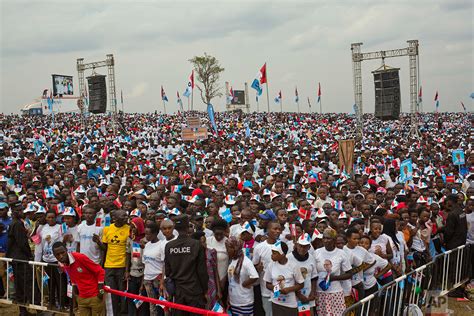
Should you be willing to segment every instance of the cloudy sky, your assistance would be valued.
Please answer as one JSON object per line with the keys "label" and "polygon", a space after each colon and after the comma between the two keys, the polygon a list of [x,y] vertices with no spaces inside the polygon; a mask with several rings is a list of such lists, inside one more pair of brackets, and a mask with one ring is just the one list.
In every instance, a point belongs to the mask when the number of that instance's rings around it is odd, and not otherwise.
{"label": "cloudy sky", "polygon": [[[265,61],[268,66],[270,105],[275,110],[280,110],[273,100],[280,89],[283,95],[283,110],[295,112],[294,87],[298,87],[301,111],[308,111],[307,96],[315,106],[317,83],[321,81],[323,111],[351,112],[354,101],[350,44],[354,42],[363,42],[362,51],[374,51],[406,47],[408,39],[418,39],[420,43],[420,73],[424,96],[424,109],[432,111],[434,107],[433,96],[438,89],[442,111],[460,111],[460,100],[473,111],[474,105],[469,96],[474,89],[473,1],[452,0],[440,1],[414,0],[404,1],[251,1],[242,0],[198,1],[92,1],[82,0],[59,1],[51,0],[39,1],[1,0],[0,113],[18,112],[21,107],[39,97],[43,89],[51,87],[51,73],[74,75],[75,94],[78,90],[76,67],[76,58],[84,57],[85,62],[103,60],[108,53],[113,53],[116,61],[116,79],[118,96],[123,89],[126,112],[146,112],[162,109],[159,86],[163,85],[169,98],[168,111],[177,109],[175,91],[183,92],[192,67],[187,59],[205,52],[217,57],[225,69],[221,77],[222,89],[226,80],[236,89],[243,88],[244,82],[251,82]],[[374,97],[372,71],[380,66],[380,60],[363,62],[364,108],[366,112],[374,111]],[[408,57],[385,60],[388,65],[401,68],[402,110],[409,111]],[[224,110],[225,99],[221,98],[213,101],[216,110]],[[256,110],[255,93],[250,90],[251,110]],[[205,109],[204,105],[195,97],[195,109]],[[260,102],[260,109],[266,108],[266,95]],[[103,68],[97,71],[105,75],[107,69]]]}

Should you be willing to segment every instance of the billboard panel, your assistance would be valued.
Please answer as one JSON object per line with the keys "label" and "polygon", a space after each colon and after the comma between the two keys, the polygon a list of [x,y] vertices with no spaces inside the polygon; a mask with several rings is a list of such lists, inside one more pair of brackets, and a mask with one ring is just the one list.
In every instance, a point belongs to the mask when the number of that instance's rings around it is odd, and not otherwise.
{"label": "billboard panel", "polygon": [[244,90],[234,90],[233,93],[234,95],[232,99],[231,100],[231,104],[236,105],[245,105],[245,94]]}
{"label": "billboard panel", "polygon": [[53,96],[73,95],[73,78],[72,76],[60,75],[53,74],[52,76],[53,86]]}

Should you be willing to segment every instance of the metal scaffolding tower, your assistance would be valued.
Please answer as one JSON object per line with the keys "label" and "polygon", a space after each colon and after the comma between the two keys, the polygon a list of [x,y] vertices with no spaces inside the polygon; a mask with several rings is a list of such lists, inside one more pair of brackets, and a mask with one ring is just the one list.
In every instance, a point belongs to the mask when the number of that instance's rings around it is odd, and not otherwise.
{"label": "metal scaffolding tower", "polygon": [[109,108],[109,110],[112,114],[113,119],[114,131],[117,124],[117,110],[116,91],[115,76],[114,63],[114,59],[113,54],[106,54],[106,60],[95,62],[88,63],[84,63],[84,58],[77,58],[77,67],[79,83],[79,94],[81,97],[85,97],[86,93],[84,71],[87,69],[93,69],[103,67],[107,67],[108,79]]}
{"label": "metal scaffolding tower", "polygon": [[358,128],[358,136],[362,138],[363,132],[363,123],[362,118],[363,114],[362,89],[362,79],[361,62],[365,60],[382,59],[396,57],[409,56],[410,84],[410,122],[411,126],[410,131],[410,135],[419,137],[419,132],[417,118],[418,107],[417,100],[417,94],[419,87],[419,76],[418,72],[419,66],[419,48],[418,40],[407,40],[408,47],[406,48],[383,51],[364,53],[361,52],[361,45],[364,43],[355,43],[351,44],[353,71],[354,97],[356,106],[358,110]]}

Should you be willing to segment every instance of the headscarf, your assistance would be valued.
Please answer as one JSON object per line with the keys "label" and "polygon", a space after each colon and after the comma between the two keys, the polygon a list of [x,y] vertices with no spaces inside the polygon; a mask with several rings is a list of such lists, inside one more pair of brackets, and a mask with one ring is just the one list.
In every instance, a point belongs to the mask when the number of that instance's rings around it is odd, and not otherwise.
{"label": "headscarf", "polygon": [[394,243],[397,248],[398,250],[399,248],[399,242],[397,237],[396,236],[396,224],[394,219],[388,218],[384,221],[382,233],[390,237],[391,239]]}
{"label": "headscarf", "polygon": [[130,230],[130,238],[135,242],[139,242],[144,238],[145,234],[145,225],[143,219],[139,217],[136,217],[131,220],[131,226],[135,227],[137,231],[136,236],[133,232],[131,228]]}
{"label": "headscarf", "polygon": [[236,250],[237,262],[234,273],[234,278],[237,283],[240,283],[240,274],[244,258],[243,247],[243,241],[233,236],[231,236],[225,241],[226,246],[235,250]]}

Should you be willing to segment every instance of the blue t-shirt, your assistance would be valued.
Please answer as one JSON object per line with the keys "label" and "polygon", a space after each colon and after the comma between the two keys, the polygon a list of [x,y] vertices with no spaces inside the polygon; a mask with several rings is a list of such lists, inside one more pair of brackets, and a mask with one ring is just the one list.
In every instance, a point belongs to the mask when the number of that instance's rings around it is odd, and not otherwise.
{"label": "blue t-shirt", "polygon": [[6,253],[7,249],[8,233],[7,235],[9,225],[11,224],[12,220],[10,217],[5,218],[7,219],[1,218],[0,219],[0,223],[4,225],[4,227],[2,231],[0,231],[0,253]]}
{"label": "blue t-shirt", "polygon": [[96,180],[100,179],[99,178],[99,176],[105,177],[105,174],[102,168],[101,167],[97,167],[94,169],[89,169],[87,174],[88,176],[88,178],[94,178]]}

